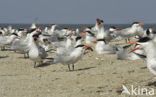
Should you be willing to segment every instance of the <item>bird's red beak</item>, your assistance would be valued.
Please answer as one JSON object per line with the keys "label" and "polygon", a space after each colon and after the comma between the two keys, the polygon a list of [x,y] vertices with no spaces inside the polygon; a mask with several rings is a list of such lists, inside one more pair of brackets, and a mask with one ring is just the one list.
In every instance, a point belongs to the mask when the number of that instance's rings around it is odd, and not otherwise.
{"label": "bird's red beak", "polygon": [[[141,48],[139,47],[133,49],[128,53],[131,53]],[[129,44],[134,44],[141,45],[136,42],[129,42]]]}
{"label": "bird's red beak", "polygon": [[87,48],[89,50],[93,51],[93,49],[91,47],[93,46],[85,45],[86,46],[82,48],[84,49]]}
{"label": "bird's red beak", "polygon": [[38,27],[36,28],[38,29],[42,28],[40,27],[42,26]]}
{"label": "bird's red beak", "polygon": [[153,32],[154,30],[154,28],[150,28],[152,29]]}
{"label": "bird's red beak", "polygon": [[72,31],[72,29],[68,29],[68,31]]}
{"label": "bird's red beak", "polygon": [[101,23],[102,22],[98,19],[96,19],[97,24],[100,25]]}
{"label": "bird's red beak", "polygon": [[144,24],[143,23],[139,23],[139,26],[144,26]]}
{"label": "bird's red beak", "polygon": [[93,46],[86,45],[82,48],[84,49],[87,48],[91,48]]}
{"label": "bird's red beak", "polygon": [[36,36],[35,38],[34,36],[34,42],[38,41],[37,40]]}
{"label": "bird's red beak", "polygon": [[121,30],[119,29],[121,28],[116,28],[117,31]]}
{"label": "bird's red beak", "polygon": [[81,28],[84,30],[88,28],[86,27]]}
{"label": "bird's red beak", "polygon": [[127,44],[135,44],[140,45],[136,42],[130,42]]}
{"label": "bird's red beak", "polygon": [[85,34],[87,32],[82,32],[80,33]]}
{"label": "bird's red beak", "polygon": [[56,27],[59,27],[58,23],[57,25],[56,23]]}
{"label": "bird's red beak", "polygon": [[139,47],[138,47],[134,49],[129,52],[130,53],[131,53],[141,48]]}
{"label": "bird's red beak", "polygon": [[91,41],[94,43],[97,43],[96,39],[95,41]]}
{"label": "bird's red beak", "polygon": [[41,31],[35,31],[39,34],[41,34],[43,32]]}

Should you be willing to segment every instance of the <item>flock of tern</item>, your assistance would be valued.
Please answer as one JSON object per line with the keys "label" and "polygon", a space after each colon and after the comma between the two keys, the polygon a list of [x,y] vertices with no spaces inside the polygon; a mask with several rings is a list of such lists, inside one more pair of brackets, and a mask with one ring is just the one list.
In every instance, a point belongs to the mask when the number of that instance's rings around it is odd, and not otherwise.
{"label": "flock of tern", "polygon": [[[81,32],[79,29],[74,30],[72,29],[66,28],[59,30],[55,29],[60,26],[56,24],[49,27],[45,27],[45,28],[41,30],[41,28],[36,26],[36,23],[32,23],[31,27],[26,29],[26,28],[13,29],[11,26],[4,28],[0,28],[0,46],[2,51],[7,49],[8,50],[23,53],[25,58],[26,56],[31,60],[34,62],[34,67],[37,67],[43,64],[45,59],[47,58],[49,53],[52,52],[56,54],[56,55],[57,56],[50,60],[51,64],[55,64],[60,63],[66,65],[67,65],[69,70],[74,70],[74,64],[78,61],[90,50],[90,51],[94,51],[93,46],[95,46],[95,50],[97,54],[115,54],[117,55],[117,59],[124,60],[134,60],[141,59],[145,60],[147,64],[147,68],[148,68],[150,72],[156,75],[156,48],[155,44],[156,40],[156,33],[153,28],[149,28],[145,30],[141,27],[145,24],[138,22],[134,22],[130,27],[122,29],[112,26],[107,30],[104,27],[103,20],[97,19],[96,18],[96,23],[94,27],[83,27]],[[116,45],[114,45],[109,42],[114,41],[119,41],[124,39],[127,44],[128,45],[123,46],[115,44]],[[135,48],[130,51],[130,49],[129,48],[133,45]],[[136,42],[134,42],[130,41],[130,39],[136,40]],[[50,49],[53,47],[55,50]]]}

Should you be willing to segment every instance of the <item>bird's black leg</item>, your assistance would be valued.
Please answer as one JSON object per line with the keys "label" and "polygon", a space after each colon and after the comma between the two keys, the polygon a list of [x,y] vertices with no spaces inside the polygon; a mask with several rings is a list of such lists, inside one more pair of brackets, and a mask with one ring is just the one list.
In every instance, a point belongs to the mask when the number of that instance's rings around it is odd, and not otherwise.
{"label": "bird's black leg", "polygon": [[130,42],[130,38],[128,38],[128,42]]}
{"label": "bird's black leg", "polygon": [[3,46],[3,51],[5,51],[5,46]]}
{"label": "bird's black leg", "polygon": [[3,45],[1,48],[1,51],[4,51],[5,47]]}
{"label": "bird's black leg", "polygon": [[74,64],[72,64],[72,68],[74,71]]}
{"label": "bird's black leg", "polygon": [[26,55],[27,53],[27,58],[29,58],[29,54],[27,52]]}
{"label": "bird's black leg", "polygon": [[126,44],[127,43],[127,39],[125,39]]}
{"label": "bird's black leg", "polygon": [[34,62],[34,68],[36,68],[36,64],[38,63]]}
{"label": "bird's black leg", "polygon": [[26,56],[24,52],[24,57],[26,60]]}
{"label": "bird's black leg", "polygon": [[68,64],[68,68],[70,72],[71,71],[70,66],[70,64]]}

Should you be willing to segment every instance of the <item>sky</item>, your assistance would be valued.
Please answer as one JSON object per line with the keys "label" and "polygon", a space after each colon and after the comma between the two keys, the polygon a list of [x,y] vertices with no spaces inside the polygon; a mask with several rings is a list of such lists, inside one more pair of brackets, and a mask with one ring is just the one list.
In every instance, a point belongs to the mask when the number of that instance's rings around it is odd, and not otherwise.
{"label": "sky", "polygon": [[0,23],[29,23],[33,22],[37,17],[37,23],[54,24],[94,24],[96,18],[100,18],[100,19],[104,20],[104,23],[109,24],[126,24],[131,23],[135,21],[137,21],[145,23],[156,23],[156,11],[155,13],[156,7],[156,0],[0,0]]}

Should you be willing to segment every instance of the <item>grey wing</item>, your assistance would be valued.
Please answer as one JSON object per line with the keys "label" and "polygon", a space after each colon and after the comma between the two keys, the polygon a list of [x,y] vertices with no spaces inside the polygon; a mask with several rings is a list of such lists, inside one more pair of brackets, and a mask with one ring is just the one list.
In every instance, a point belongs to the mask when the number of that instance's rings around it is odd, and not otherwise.
{"label": "grey wing", "polygon": [[118,32],[119,35],[127,35],[128,32],[127,31],[131,28],[126,28],[124,29],[123,29],[119,31]]}
{"label": "grey wing", "polygon": [[47,57],[48,55],[44,48],[43,49],[40,45],[39,50],[39,56],[43,59]]}
{"label": "grey wing", "polygon": [[13,41],[13,42],[11,46],[11,49],[16,50],[21,50],[22,51],[28,48],[27,45],[27,43],[23,40],[17,40]]}
{"label": "grey wing", "polygon": [[52,42],[51,44],[57,48],[63,47],[64,48],[65,47],[65,43],[63,42]]}
{"label": "grey wing", "polygon": [[7,44],[8,37],[6,36],[2,37],[1,35],[0,40],[0,44]]}
{"label": "grey wing", "polygon": [[57,55],[62,56],[69,56],[74,49],[74,48],[75,47],[71,46],[68,48],[58,48],[57,51]]}
{"label": "grey wing", "polygon": [[124,60],[129,60],[129,55],[127,50],[122,49],[122,50],[117,51],[117,59]]}

